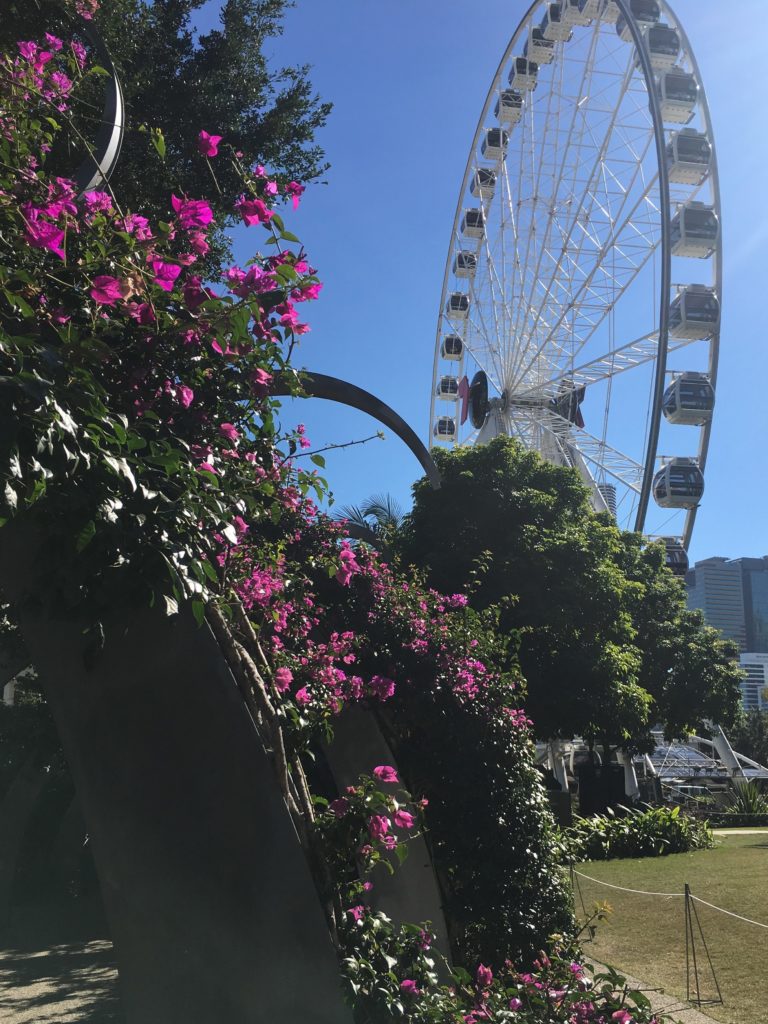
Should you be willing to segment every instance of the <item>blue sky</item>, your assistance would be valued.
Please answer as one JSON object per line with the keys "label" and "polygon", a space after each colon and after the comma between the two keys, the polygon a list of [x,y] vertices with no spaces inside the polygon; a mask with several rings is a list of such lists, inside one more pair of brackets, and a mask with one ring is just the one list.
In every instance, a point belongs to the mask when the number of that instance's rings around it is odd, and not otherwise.
{"label": "blue sky", "polygon": [[[307,308],[313,331],[303,341],[299,358],[308,368],[344,377],[387,401],[427,440],[434,337],[445,259],[464,166],[482,104],[499,59],[528,5],[520,0],[488,0],[480,6],[461,0],[300,0],[285,21],[285,35],[267,47],[275,63],[311,63],[313,83],[323,98],[334,102],[334,111],[320,139],[331,165],[326,183],[312,185],[288,226],[302,238],[325,286],[320,300]],[[764,181],[768,159],[768,134],[764,129],[768,98],[768,76],[762,73],[768,47],[768,28],[761,0],[740,0],[737,20],[732,6],[708,0],[679,0],[673,6],[688,33],[699,62],[713,116],[722,183],[725,275],[718,398],[705,490],[690,553],[694,559],[720,554],[731,556],[768,554],[764,510],[768,493],[768,406],[765,395],[766,338],[760,298],[766,290],[763,254],[768,244]],[[338,504],[355,503],[386,490],[408,506],[411,483],[421,472],[411,453],[390,434],[387,439],[329,455],[327,475]],[[366,416],[319,400],[284,409],[286,424],[303,421],[316,448],[368,436],[377,428]],[[236,253],[244,260],[260,242],[257,236],[242,229],[236,233]],[[211,0],[200,23],[210,23],[219,3]]]}

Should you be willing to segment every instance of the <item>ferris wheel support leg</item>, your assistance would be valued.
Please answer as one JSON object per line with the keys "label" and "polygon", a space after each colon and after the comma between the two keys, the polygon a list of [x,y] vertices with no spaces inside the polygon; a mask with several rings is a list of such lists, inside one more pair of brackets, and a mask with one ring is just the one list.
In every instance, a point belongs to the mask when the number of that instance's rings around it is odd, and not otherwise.
{"label": "ferris wheel support leg", "polygon": [[736,784],[744,784],[747,780],[743,769],[722,727],[715,725],[710,722],[708,726],[712,731],[712,743],[718,755]]}
{"label": "ferris wheel support leg", "polygon": [[617,756],[624,769],[624,781],[625,793],[628,798],[632,800],[637,800],[640,796],[640,790],[636,773],[632,757],[630,753],[620,748],[617,751]]}
{"label": "ferris wheel support leg", "polygon": [[562,745],[560,741],[556,740],[551,740],[547,746],[547,751],[549,767],[563,792],[569,792],[565,761],[562,750]]}

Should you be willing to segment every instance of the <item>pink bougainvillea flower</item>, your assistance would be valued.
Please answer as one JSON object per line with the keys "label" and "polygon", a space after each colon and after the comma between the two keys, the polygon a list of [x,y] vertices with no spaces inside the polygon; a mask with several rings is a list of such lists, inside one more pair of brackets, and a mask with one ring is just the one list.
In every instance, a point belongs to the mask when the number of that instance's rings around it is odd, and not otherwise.
{"label": "pink bougainvillea flower", "polygon": [[254,166],[253,170],[253,174],[258,177],[266,177],[267,173],[265,167],[259,164]]}
{"label": "pink bougainvillea flower", "polygon": [[522,1000],[514,996],[509,1002],[509,1009],[513,1011],[519,1010],[523,1006]]}
{"label": "pink bougainvillea flower", "polygon": [[33,61],[37,55],[39,47],[34,41],[17,41],[17,47],[22,57],[28,60]]}
{"label": "pink bougainvillea flower", "polygon": [[277,183],[274,181],[268,181],[264,186],[264,192],[268,195],[273,196],[277,196],[279,191]]}
{"label": "pink bougainvillea flower", "polygon": [[400,990],[404,993],[411,996],[416,996],[420,994],[420,990],[415,980],[411,979],[404,979],[400,984]]}
{"label": "pink bougainvillea flower", "polygon": [[300,705],[305,706],[310,703],[311,699],[310,693],[306,687],[302,687],[296,692],[295,697],[296,702]]}
{"label": "pink bougainvillea flower", "polygon": [[399,783],[399,778],[394,767],[386,765],[381,765],[374,768],[373,775],[380,781],[386,783]]}
{"label": "pink bougainvillea flower", "polygon": [[203,471],[211,473],[218,475],[216,469],[211,463],[207,462],[201,462],[197,468],[199,471]]}
{"label": "pink bougainvillea flower", "polygon": [[390,819],[384,815],[372,815],[368,824],[368,830],[371,836],[374,840],[383,839],[389,831],[391,823]]}
{"label": "pink bougainvillea flower", "polygon": [[400,809],[394,813],[394,821],[396,826],[408,830],[412,829],[415,824],[415,817],[407,811]]}
{"label": "pink bougainvillea flower", "polygon": [[611,1020],[618,1022],[618,1024],[633,1024],[634,1018],[625,1010],[621,1009],[614,1012],[611,1017]]}
{"label": "pink bougainvillea flower", "polygon": [[53,51],[57,52],[61,50],[63,46],[63,43],[61,39],[47,32],[46,31],[45,38],[47,43]]}
{"label": "pink bougainvillea flower", "polygon": [[393,696],[395,692],[395,682],[387,677],[378,675],[374,675],[370,682],[370,688],[374,696],[381,701],[387,700]]}
{"label": "pink bougainvillea flower", "polygon": [[181,272],[181,267],[175,264],[169,264],[156,259],[151,259],[150,264],[155,276],[154,278],[155,284],[163,290],[169,292],[173,289],[175,282]]}
{"label": "pink bougainvillea flower", "polygon": [[101,275],[93,278],[93,286],[90,291],[91,296],[99,305],[113,305],[120,300],[126,297],[130,289],[122,282],[117,278],[107,275]]}
{"label": "pink bougainvillea flower", "polygon": [[138,214],[127,214],[123,220],[117,222],[118,229],[133,235],[139,241],[145,241],[153,238],[148,219]]}
{"label": "pink bougainvillea flower", "polygon": [[306,191],[304,186],[295,181],[290,181],[285,187],[285,193],[291,196],[294,211],[298,208],[301,195]]}
{"label": "pink bougainvillea flower", "polygon": [[235,442],[240,438],[240,432],[230,423],[221,423],[218,428],[219,432],[230,441]]}
{"label": "pink bougainvillea flower", "polygon": [[154,323],[156,319],[153,309],[149,303],[143,303],[129,302],[126,307],[130,318],[135,320],[142,325],[148,325]]}
{"label": "pink bougainvillea flower", "polygon": [[293,675],[290,669],[284,666],[276,669],[274,676],[274,685],[279,692],[285,692],[290,686],[293,680]]}
{"label": "pink bougainvillea flower", "polygon": [[197,145],[199,152],[206,157],[214,157],[218,155],[218,144],[222,141],[222,136],[210,134],[206,130],[201,130],[198,136]]}
{"label": "pink bougainvillea flower", "polygon": [[63,260],[65,255],[62,245],[66,233],[50,222],[36,220],[29,223],[25,230],[25,241],[33,248],[47,249]]}
{"label": "pink bougainvillea flower", "polygon": [[251,375],[251,389],[255,397],[262,398],[267,394],[269,386],[273,379],[273,375],[267,371],[261,368],[257,368]]}
{"label": "pink bougainvillea flower", "polygon": [[87,212],[91,214],[95,214],[99,212],[113,212],[113,206],[111,196],[104,192],[95,190],[84,193],[83,198]]}
{"label": "pink bougainvillea flower", "polygon": [[76,41],[70,42],[70,47],[77,63],[81,70],[84,68],[87,57],[87,53],[84,46],[80,43]]}
{"label": "pink bougainvillea flower", "polygon": [[340,797],[330,802],[329,809],[337,819],[343,818],[348,812],[350,805],[348,800],[344,797]]}
{"label": "pink bougainvillea flower", "polygon": [[357,923],[364,917],[365,911],[365,907],[362,905],[358,905],[348,909],[347,912]]}
{"label": "pink bougainvillea flower", "polygon": [[480,964],[477,969],[476,974],[476,981],[477,987],[483,989],[487,988],[492,984],[493,978],[493,973],[491,969],[482,964]]}
{"label": "pink bougainvillea flower", "polygon": [[191,231],[188,240],[191,248],[199,255],[206,255],[210,248],[205,235],[202,231]]}
{"label": "pink bougainvillea flower", "polygon": [[240,215],[244,223],[248,226],[261,223],[268,223],[273,216],[273,212],[267,208],[264,202],[258,199],[248,199],[241,197],[235,204],[235,209]]}
{"label": "pink bougainvillea flower", "polygon": [[185,230],[195,229],[204,227],[213,221],[213,212],[209,204],[203,200],[192,200],[185,198],[180,198],[172,195],[171,199],[172,207],[177,214],[180,225]]}

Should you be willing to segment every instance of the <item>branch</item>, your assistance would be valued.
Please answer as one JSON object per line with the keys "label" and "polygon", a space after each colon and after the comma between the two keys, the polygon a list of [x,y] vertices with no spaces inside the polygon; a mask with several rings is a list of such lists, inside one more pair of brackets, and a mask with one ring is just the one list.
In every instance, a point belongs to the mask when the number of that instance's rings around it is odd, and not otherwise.
{"label": "branch", "polygon": [[331,444],[314,451],[307,451],[294,454],[291,458],[295,460],[299,458],[315,455],[326,451],[343,449],[358,445],[364,444],[376,439],[385,440],[385,435],[383,431],[377,431],[376,433],[366,438],[352,441],[340,444]]}

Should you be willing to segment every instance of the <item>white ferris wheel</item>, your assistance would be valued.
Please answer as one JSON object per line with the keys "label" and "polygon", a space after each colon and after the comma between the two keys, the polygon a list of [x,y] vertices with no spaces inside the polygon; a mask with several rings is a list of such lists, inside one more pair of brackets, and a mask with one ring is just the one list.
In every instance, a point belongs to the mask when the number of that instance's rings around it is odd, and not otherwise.
{"label": "white ferris wheel", "polygon": [[685,571],[688,545],[701,499],[714,403],[719,344],[722,272],[720,200],[713,132],[701,76],[684,29],[665,0],[537,0],[519,24],[495,74],[471,145],[452,230],[438,319],[430,416],[433,445],[482,443],[499,434],[509,434],[554,463],[575,468],[590,488],[595,509],[612,512],[620,526],[666,539],[669,567]]}

